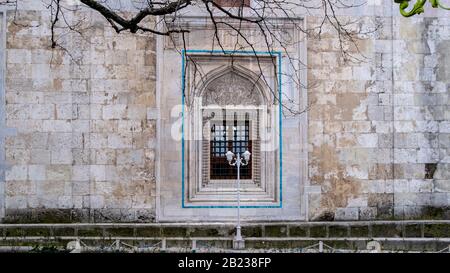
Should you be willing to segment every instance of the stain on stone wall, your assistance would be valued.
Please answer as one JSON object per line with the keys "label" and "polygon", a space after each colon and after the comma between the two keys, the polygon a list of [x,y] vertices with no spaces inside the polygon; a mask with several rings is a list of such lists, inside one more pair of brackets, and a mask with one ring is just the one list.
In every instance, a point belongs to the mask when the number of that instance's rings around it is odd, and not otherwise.
{"label": "stain on stone wall", "polygon": [[[62,29],[56,28],[61,47],[51,50],[50,33],[48,27],[48,11],[20,11],[16,14],[12,11],[8,13],[7,52],[6,109],[7,126],[17,128],[18,136],[6,138],[6,161],[12,166],[6,175],[6,214],[4,222],[152,222],[155,214],[155,155],[156,121],[147,118],[147,111],[156,108],[155,91],[155,70],[156,66],[155,37],[149,34],[117,34],[99,17],[92,17],[92,13],[76,14],[88,18],[92,27],[86,28],[82,36],[75,33],[61,33]],[[67,12],[66,16],[76,19],[72,13]]]}

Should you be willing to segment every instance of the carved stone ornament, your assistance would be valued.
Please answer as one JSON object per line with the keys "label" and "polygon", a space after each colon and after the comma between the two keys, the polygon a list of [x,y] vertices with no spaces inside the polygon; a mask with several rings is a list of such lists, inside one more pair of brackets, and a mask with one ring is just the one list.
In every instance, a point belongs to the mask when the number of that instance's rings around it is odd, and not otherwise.
{"label": "carved stone ornament", "polygon": [[203,94],[203,105],[261,105],[261,96],[255,83],[248,79],[236,73],[231,71],[213,80],[207,87]]}

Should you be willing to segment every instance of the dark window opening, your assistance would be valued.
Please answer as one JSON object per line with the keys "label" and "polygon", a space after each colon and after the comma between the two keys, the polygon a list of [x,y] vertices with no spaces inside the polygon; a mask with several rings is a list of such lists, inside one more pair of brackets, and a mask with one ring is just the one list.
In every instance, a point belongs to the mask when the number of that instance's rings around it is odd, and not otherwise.
{"label": "dark window opening", "polygon": [[[236,166],[230,166],[226,158],[226,152],[230,150],[236,155],[238,153],[242,154],[247,150],[252,153],[252,142],[250,139],[250,122],[247,114],[245,120],[237,120],[236,114],[234,120],[218,122],[212,124],[211,129],[210,152],[210,179],[237,179],[237,170]],[[252,175],[251,162],[249,164],[240,168],[240,179],[252,179]]]}

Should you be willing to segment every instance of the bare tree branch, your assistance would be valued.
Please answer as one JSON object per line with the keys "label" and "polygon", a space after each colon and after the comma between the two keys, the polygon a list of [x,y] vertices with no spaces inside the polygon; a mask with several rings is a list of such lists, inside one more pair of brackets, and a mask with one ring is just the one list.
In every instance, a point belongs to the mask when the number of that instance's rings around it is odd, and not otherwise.
{"label": "bare tree branch", "polygon": [[[306,69],[306,65],[298,57],[294,57],[288,49],[298,42],[291,38],[286,30],[273,22],[273,18],[280,17],[297,31],[311,38],[320,40],[325,33],[334,32],[342,59],[351,62],[363,62],[366,58],[359,48],[359,41],[365,37],[378,30],[377,26],[366,32],[361,31],[359,20],[351,20],[338,14],[340,9],[349,9],[363,4],[354,3],[350,4],[341,0],[260,0],[251,3],[246,0],[134,0],[128,2],[134,4],[133,8],[124,9],[121,5],[122,1],[112,0],[79,0],[82,4],[73,10],[60,0],[41,0],[50,2],[45,5],[50,12],[51,48],[57,48],[66,52],[75,59],[60,41],[67,31],[56,31],[64,28],[83,37],[82,23],[83,19],[74,23],[66,19],[65,13],[83,9],[95,11],[102,16],[117,33],[127,32],[132,33],[142,32],[157,35],[168,36],[176,48],[180,45],[173,39],[173,35],[180,34],[182,39],[182,48],[187,50],[186,34],[190,32],[189,27],[175,22],[181,18],[180,13],[191,8],[203,10],[205,15],[209,20],[213,28],[212,47],[218,46],[223,53],[230,57],[233,65],[233,52],[239,49],[247,49],[254,53],[255,58],[260,70],[259,78],[267,83],[265,76],[260,65],[260,57],[257,53],[257,48],[264,48],[268,53],[281,49],[295,71],[288,76],[285,71],[282,76],[287,77],[299,87],[304,88],[298,72],[301,69]],[[314,16],[317,20],[317,24],[310,24],[306,26],[299,19],[297,13],[301,8],[307,12],[314,11]],[[229,51],[222,40],[224,30],[235,38],[234,51]],[[258,33],[251,37],[244,28],[242,24],[251,25]],[[17,5],[17,0],[3,0],[0,4]],[[286,100],[291,104],[295,101],[285,93]],[[275,75],[277,72],[275,58],[272,58]],[[271,90],[276,98],[276,90]],[[295,112],[286,107],[289,113]],[[260,37],[262,41],[257,41],[256,37]]]}

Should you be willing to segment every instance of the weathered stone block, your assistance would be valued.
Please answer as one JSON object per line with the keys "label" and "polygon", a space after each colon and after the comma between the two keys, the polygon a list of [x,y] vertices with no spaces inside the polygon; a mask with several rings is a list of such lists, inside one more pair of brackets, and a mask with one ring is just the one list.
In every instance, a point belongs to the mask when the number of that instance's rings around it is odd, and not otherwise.
{"label": "weathered stone block", "polygon": [[4,228],[4,236],[7,237],[21,237],[25,236],[25,234],[24,229],[20,228]]}
{"label": "weathered stone block", "polygon": [[121,119],[126,117],[127,107],[128,109],[127,105],[107,105],[103,107],[103,119],[107,120],[110,119]]}
{"label": "weathered stone block", "polygon": [[62,209],[42,208],[36,208],[31,210],[31,218],[29,222],[36,223],[68,223],[72,222],[72,218],[71,215],[72,213],[70,209]]}
{"label": "weathered stone block", "polygon": [[[246,237],[261,237],[262,235],[262,231],[261,227],[257,226],[243,226],[241,227],[242,231],[241,231],[243,236]],[[233,228],[233,232],[234,234],[234,230]]]}
{"label": "weathered stone block", "polygon": [[60,150],[55,150],[51,152],[51,164],[72,164],[72,158],[73,160],[72,154],[72,150],[70,149],[58,149]]}
{"label": "weathered stone block", "polygon": [[132,140],[131,142],[132,137],[131,133],[123,133],[121,134],[112,134],[108,135],[108,147],[111,148],[117,149],[126,148],[131,148],[132,146]]}
{"label": "weathered stone block", "polygon": [[90,165],[90,179],[94,180],[95,181],[105,181],[106,179],[106,174],[105,165]]}
{"label": "weathered stone block", "polygon": [[133,237],[134,235],[134,228],[130,227],[117,227],[113,228],[106,228],[104,229],[104,233],[105,237],[115,237],[113,236],[122,237]]}
{"label": "weathered stone block", "polygon": [[187,230],[187,236],[190,237],[218,237],[220,236],[219,231],[218,229],[214,227],[210,228],[206,227],[202,228],[200,227],[198,228],[191,228]]}
{"label": "weathered stone block", "polygon": [[408,188],[410,192],[431,192],[433,187],[433,182],[430,178],[430,180],[423,180],[411,179],[413,180],[409,180]]}
{"label": "weathered stone block", "polygon": [[308,227],[304,226],[296,226],[292,225],[294,226],[289,226],[289,235],[293,237],[307,237],[308,231]]}
{"label": "weathered stone block", "polygon": [[349,233],[350,229],[348,226],[344,226],[338,225],[334,226],[332,225],[328,227],[328,231],[329,237],[347,237]]}
{"label": "weathered stone block", "polygon": [[327,227],[324,225],[314,225],[309,227],[309,235],[310,237],[319,238],[323,238],[327,237]]}
{"label": "weathered stone block", "polygon": [[131,120],[145,120],[147,116],[147,107],[144,105],[130,105],[128,108],[127,114],[127,118]]}
{"label": "weathered stone block", "polygon": [[73,136],[72,133],[51,133],[53,134],[49,134],[48,145],[48,147],[50,150],[67,149],[69,144],[71,148]]}
{"label": "weathered stone block", "polygon": [[373,220],[377,218],[377,208],[373,207],[362,207],[364,208],[360,208],[359,213],[359,219],[362,220]]}
{"label": "weathered stone block", "polygon": [[117,154],[117,164],[126,164],[140,165],[143,164],[144,158],[144,151],[140,149],[141,150],[116,150]]}
{"label": "weathered stone block", "polygon": [[335,214],[335,220],[358,220],[359,212],[358,208],[337,208]]}
{"label": "weathered stone block", "polygon": [[29,163],[30,159],[30,151],[27,149],[6,149],[6,159],[9,164],[21,165],[25,165]]}
{"label": "weathered stone block", "polygon": [[28,176],[30,180],[32,180],[41,181],[46,179],[46,166],[44,165],[29,165],[28,168]]}
{"label": "weathered stone block", "polygon": [[[53,119],[55,116],[54,110],[54,106],[50,104],[37,104],[32,106],[30,110],[31,112],[30,117],[31,115],[31,119]],[[47,130],[49,125],[44,122],[44,129]]]}
{"label": "weathered stone block", "polygon": [[12,64],[16,64],[31,63],[31,54],[30,50],[24,49],[10,49],[8,50],[7,51],[7,62]]}
{"label": "weathered stone block", "polygon": [[91,195],[90,198],[90,207],[96,209],[100,208],[104,208],[105,207],[105,203],[104,196],[98,195]]}
{"label": "weathered stone block", "polygon": [[420,224],[406,224],[404,228],[405,230],[404,236],[407,237],[415,237],[419,238],[422,237],[422,225]]}
{"label": "weathered stone block", "polygon": [[77,229],[77,236],[84,237],[104,237],[104,230],[103,228],[87,227],[81,227]]}
{"label": "weathered stone block", "polygon": [[33,149],[31,150],[30,151],[30,163],[33,164],[50,164],[50,150],[37,149]]}
{"label": "weathered stone block", "polygon": [[450,228],[448,224],[424,224],[424,237],[438,237],[436,238],[447,237],[450,233]]}
{"label": "weathered stone block", "polygon": [[402,227],[401,225],[391,224],[374,224],[371,226],[372,230],[372,237],[402,237],[403,235],[402,231]]}
{"label": "weathered stone block", "polygon": [[27,197],[24,195],[16,195],[12,196],[6,196],[5,199],[5,206],[6,208],[15,209],[23,209],[27,208]]}
{"label": "weathered stone block", "polygon": [[362,225],[358,226],[351,226],[350,233],[350,237],[368,237],[369,235],[369,229],[367,225]]}
{"label": "weathered stone block", "polygon": [[10,180],[26,180],[27,178],[27,171],[28,169],[26,165],[14,165],[8,170],[6,170],[5,174],[5,178],[7,181]]}
{"label": "weathered stone block", "polygon": [[136,236],[139,237],[159,237],[162,235],[162,231],[160,227],[137,227],[136,230]]}
{"label": "weathered stone block", "polygon": [[74,236],[75,234],[75,230],[74,228],[66,227],[54,227],[52,228],[53,232],[53,236],[58,236],[56,237],[65,236]]}
{"label": "weathered stone block", "polygon": [[162,236],[167,237],[186,237],[188,236],[187,232],[187,228],[183,227],[165,227],[163,228],[162,229]]}
{"label": "weathered stone block", "polygon": [[48,237],[50,236],[50,228],[24,228],[24,235],[27,236]]}
{"label": "weathered stone block", "polygon": [[47,178],[48,180],[59,181],[67,181],[71,179],[72,170],[70,165],[47,165],[46,168]]}
{"label": "weathered stone block", "polygon": [[268,225],[264,226],[264,233],[266,237],[283,237],[287,236],[287,226],[283,225],[284,226],[274,225]]}

